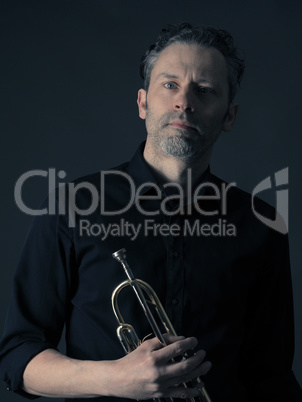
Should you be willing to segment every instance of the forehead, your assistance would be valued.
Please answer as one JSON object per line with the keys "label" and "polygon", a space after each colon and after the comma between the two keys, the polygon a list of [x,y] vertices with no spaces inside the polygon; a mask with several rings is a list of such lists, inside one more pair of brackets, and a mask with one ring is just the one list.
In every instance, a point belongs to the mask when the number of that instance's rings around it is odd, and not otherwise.
{"label": "forehead", "polygon": [[189,76],[194,78],[194,80],[206,79],[207,78],[227,82],[228,71],[225,58],[221,52],[215,48],[202,46],[195,44],[174,43],[170,45],[162,51],[155,63],[154,67],[151,73],[151,81],[158,78],[163,74],[174,75],[178,77],[184,77]]}

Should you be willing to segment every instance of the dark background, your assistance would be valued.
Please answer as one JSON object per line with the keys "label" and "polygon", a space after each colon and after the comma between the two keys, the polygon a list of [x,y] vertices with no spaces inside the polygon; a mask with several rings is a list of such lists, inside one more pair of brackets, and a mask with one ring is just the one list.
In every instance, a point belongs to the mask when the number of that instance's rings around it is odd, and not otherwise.
{"label": "dark background", "polygon": [[[114,166],[130,158],[137,146],[145,137],[144,123],[137,116],[136,96],[141,84],[138,71],[140,57],[154,40],[160,29],[168,23],[187,21],[197,24],[211,25],[229,30],[246,56],[247,68],[241,91],[237,97],[240,107],[237,123],[232,132],[223,134],[214,152],[212,166],[213,172],[227,180],[236,182],[239,187],[250,191],[262,180],[283,168],[289,167],[290,220],[289,225],[296,322],[296,350],[294,369],[298,380],[302,384],[302,322],[301,217],[300,208],[302,200],[301,181],[301,120],[302,116],[301,101],[301,34],[301,1],[245,1],[241,0],[157,1],[90,0],[24,1],[0,1],[0,35],[1,51],[0,57],[1,113],[1,262],[0,322],[2,330],[13,275],[28,227],[32,218],[19,211],[14,201],[14,186],[19,176],[29,170],[53,168],[67,172],[66,182],[85,174]],[[24,186],[24,201],[33,208],[37,208],[47,193],[47,178],[34,178]],[[0,401],[21,401],[20,397],[9,393],[0,386]],[[263,193],[263,197],[275,206],[274,190]]]}

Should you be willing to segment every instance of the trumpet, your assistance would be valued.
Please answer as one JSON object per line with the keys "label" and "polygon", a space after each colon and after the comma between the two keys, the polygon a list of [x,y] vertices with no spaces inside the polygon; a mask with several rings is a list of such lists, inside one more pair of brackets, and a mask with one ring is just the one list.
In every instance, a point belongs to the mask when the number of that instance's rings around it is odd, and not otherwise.
{"label": "trumpet", "polygon": [[[132,325],[126,323],[120,311],[118,303],[118,296],[123,289],[129,286],[132,288],[147,319],[154,334],[162,345],[166,346],[167,344],[163,335],[163,332],[176,336],[176,333],[157,295],[151,286],[147,283],[139,279],[135,278],[126,260],[126,250],[122,249],[111,254],[123,267],[126,275],[128,279],[119,284],[113,291],[111,299],[113,311],[118,323],[117,336],[126,354],[130,353],[134,350],[142,343]],[[200,396],[186,399],[188,401],[212,402],[201,379],[198,376],[194,381],[200,391]],[[193,383],[184,383],[183,386],[187,388],[194,387]],[[162,401],[162,399],[153,398],[154,401]],[[160,321],[163,331],[162,332],[158,323]],[[152,314],[151,307],[156,313],[156,315]],[[169,401],[174,401],[174,398],[168,398]],[[185,354],[182,359],[189,357]]]}

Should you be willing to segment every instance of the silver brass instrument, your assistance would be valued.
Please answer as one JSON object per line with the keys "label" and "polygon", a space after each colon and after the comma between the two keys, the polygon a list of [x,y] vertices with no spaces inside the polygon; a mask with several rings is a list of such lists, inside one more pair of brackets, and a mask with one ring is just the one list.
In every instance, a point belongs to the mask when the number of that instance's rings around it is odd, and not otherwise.
{"label": "silver brass instrument", "polygon": [[[132,325],[126,323],[120,311],[118,304],[118,296],[123,289],[129,286],[133,289],[154,334],[162,345],[167,345],[156,319],[152,313],[150,307],[156,311],[159,320],[166,333],[173,335],[177,335],[158,297],[152,287],[147,283],[139,279],[135,278],[126,260],[126,249],[121,249],[112,254],[115,259],[120,262],[123,267],[128,279],[118,285],[114,290],[111,298],[113,311],[119,325],[117,329],[117,335],[126,354],[130,353],[140,345],[141,341],[138,337]],[[189,401],[193,401],[212,402],[200,378],[197,378],[195,381],[201,393],[199,397],[186,399]],[[186,383],[182,385],[190,388],[194,387],[194,384]],[[163,399],[152,399],[155,401],[160,401]],[[168,400],[173,401],[173,398],[168,398]],[[184,359],[188,356],[184,355]]]}

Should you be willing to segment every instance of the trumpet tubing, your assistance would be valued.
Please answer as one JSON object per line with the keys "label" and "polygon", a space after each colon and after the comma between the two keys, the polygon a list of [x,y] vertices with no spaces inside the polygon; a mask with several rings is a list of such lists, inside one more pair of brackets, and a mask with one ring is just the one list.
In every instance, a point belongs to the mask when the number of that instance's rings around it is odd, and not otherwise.
{"label": "trumpet tubing", "polygon": [[[157,315],[157,319],[160,321],[165,332],[172,335],[177,335],[157,295],[151,286],[147,283],[139,279],[135,278],[126,260],[126,249],[121,249],[112,254],[115,259],[123,266],[125,273],[128,279],[117,286],[114,290],[111,298],[113,311],[118,323],[117,336],[126,354],[130,353],[138,347],[142,342],[137,335],[135,330],[132,325],[128,324],[124,319],[119,308],[118,301],[118,296],[123,289],[129,286],[132,288],[147,319],[151,327],[154,334],[164,347],[166,344],[163,334],[151,310],[152,307]],[[196,378],[195,382],[198,383],[198,387],[201,391],[201,395],[198,397],[186,399],[192,401],[212,402],[200,378]],[[185,387],[193,388],[193,385],[189,383],[183,383]],[[160,401],[163,399],[154,399],[154,401]],[[187,355],[183,355],[184,359],[188,357]],[[167,398],[171,401],[175,400],[172,398]]]}

